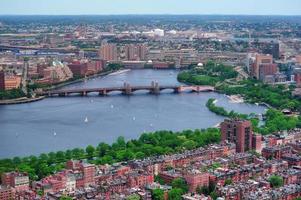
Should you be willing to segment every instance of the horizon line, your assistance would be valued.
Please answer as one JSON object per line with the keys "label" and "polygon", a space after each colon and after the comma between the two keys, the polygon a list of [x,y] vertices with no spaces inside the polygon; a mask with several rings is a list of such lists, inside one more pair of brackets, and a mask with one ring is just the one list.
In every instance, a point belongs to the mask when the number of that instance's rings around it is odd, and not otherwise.
{"label": "horizon line", "polygon": [[131,13],[127,14],[123,13],[117,14],[28,14],[22,13],[24,14],[19,13],[21,14],[0,14],[0,16],[144,16],[169,16],[294,16],[298,17],[301,16],[301,14],[197,14],[173,13],[157,13],[133,14]]}

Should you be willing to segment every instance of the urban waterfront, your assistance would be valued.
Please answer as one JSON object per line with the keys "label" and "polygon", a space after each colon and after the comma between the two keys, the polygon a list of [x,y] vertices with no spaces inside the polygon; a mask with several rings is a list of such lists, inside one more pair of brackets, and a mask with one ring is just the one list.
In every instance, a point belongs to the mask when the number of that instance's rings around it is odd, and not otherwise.
{"label": "urban waterfront", "polygon": [[[112,143],[119,136],[123,136],[127,139],[136,138],[145,131],[149,132],[157,130],[169,130],[178,131],[186,129],[207,128],[222,122],[224,118],[216,115],[208,110],[205,105],[209,98],[214,98],[218,100],[217,105],[225,107],[228,110],[232,110],[242,113],[264,113],[265,107],[247,104],[239,104],[231,103],[227,97],[222,94],[214,93],[189,93],[175,94],[170,91],[165,91],[159,95],[150,95],[143,91],[136,91],[137,94],[132,96],[124,96],[117,93],[113,93],[106,97],[101,97],[92,95],[87,98],[77,96],[65,98],[48,98],[42,101],[27,104],[0,106],[0,122],[1,126],[0,135],[1,139],[0,144],[0,158],[19,156],[35,155],[46,152],[68,149],[78,147],[84,147],[90,144],[96,145],[100,142]],[[150,85],[151,81],[157,81],[163,85],[180,85],[176,78],[177,74],[177,70],[131,70],[123,73],[96,78],[64,87],[67,88],[85,88],[112,86],[121,86],[125,82],[134,85]]]}

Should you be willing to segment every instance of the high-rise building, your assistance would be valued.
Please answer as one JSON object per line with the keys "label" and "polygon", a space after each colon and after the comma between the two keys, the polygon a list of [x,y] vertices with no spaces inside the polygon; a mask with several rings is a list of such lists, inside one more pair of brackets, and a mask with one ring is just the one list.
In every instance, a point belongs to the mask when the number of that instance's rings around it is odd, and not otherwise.
{"label": "high-rise building", "polygon": [[263,48],[263,53],[265,54],[269,54],[273,56],[274,59],[279,59],[280,55],[280,46],[278,42],[272,42],[267,44],[266,43],[264,50]]}
{"label": "high-rise building", "polygon": [[74,76],[85,76],[87,74],[88,70],[88,64],[86,63],[82,63],[79,61],[75,61],[75,62],[70,63],[72,64],[68,64],[68,66],[72,72]]}
{"label": "high-rise building", "polygon": [[0,90],[5,90],[5,74],[3,70],[0,70]]}
{"label": "high-rise building", "polygon": [[294,74],[296,85],[297,87],[301,87],[301,69],[295,71],[295,76]]}
{"label": "high-rise building", "polygon": [[102,44],[99,51],[99,55],[103,60],[110,61],[116,60],[118,59],[117,46],[115,44],[111,44],[105,43],[107,44]]}
{"label": "high-rise building", "polygon": [[246,120],[234,119],[228,120],[230,119],[226,119],[225,121],[221,123],[222,141],[226,141],[237,144],[236,145],[236,151],[239,152],[244,152],[248,151],[252,149],[252,130],[250,121]]}
{"label": "high-rise building", "polygon": [[254,62],[251,68],[251,74],[254,78],[259,79],[259,69],[261,64],[271,64],[273,63],[273,59],[272,55],[266,54],[268,55],[257,54],[255,60],[255,64]]}
{"label": "high-rise building", "polygon": [[260,80],[264,80],[265,76],[272,75],[276,74],[278,72],[278,68],[277,64],[260,64],[259,67],[259,78]]}
{"label": "high-rise building", "polygon": [[301,55],[298,55],[297,54],[296,59],[297,64],[301,65]]}
{"label": "high-rise building", "polygon": [[132,44],[128,44],[126,45],[125,46],[125,60],[131,61],[135,60],[140,61],[144,61],[146,60],[147,46],[143,44],[138,44],[136,45]]}
{"label": "high-rise building", "polygon": [[131,61],[134,60],[138,60],[137,49],[136,45],[131,44],[127,44],[126,46],[125,44],[125,50],[124,48],[125,54],[125,60]]}
{"label": "high-rise building", "polygon": [[143,44],[139,44],[138,46],[137,44],[137,48],[138,54],[137,52],[139,59],[139,60],[144,61],[146,61],[146,55],[148,50],[147,46]]}

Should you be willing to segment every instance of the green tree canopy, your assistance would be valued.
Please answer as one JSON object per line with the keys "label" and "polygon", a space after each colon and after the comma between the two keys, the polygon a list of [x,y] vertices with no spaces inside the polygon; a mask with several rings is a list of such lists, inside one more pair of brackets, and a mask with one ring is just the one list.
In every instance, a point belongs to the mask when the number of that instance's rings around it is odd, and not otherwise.
{"label": "green tree canopy", "polygon": [[161,189],[155,189],[153,190],[152,191],[152,199],[155,200],[164,200],[164,191]]}
{"label": "green tree canopy", "polygon": [[268,179],[270,183],[273,188],[281,187],[283,184],[283,178],[281,176],[273,175]]}

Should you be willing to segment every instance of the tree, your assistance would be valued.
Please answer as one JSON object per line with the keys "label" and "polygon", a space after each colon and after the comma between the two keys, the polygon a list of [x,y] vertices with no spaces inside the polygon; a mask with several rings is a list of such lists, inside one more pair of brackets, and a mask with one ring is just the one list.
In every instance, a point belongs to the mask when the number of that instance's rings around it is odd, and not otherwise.
{"label": "tree", "polygon": [[233,179],[230,178],[226,179],[224,184],[225,186],[228,185],[232,184],[232,180]]}
{"label": "tree", "polygon": [[152,199],[155,200],[164,200],[164,191],[161,189],[155,189],[153,190],[152,191]]}
{"label": "tree", "polygon": [[140,151],[136,153],[135,156],[137,159],[143,159],[145,156],[146,155],[142,152]]}
{"label": "tree", "polygon": [[283,184],[283,178],[281,176],[273,175],[268,179],[270,183],[273,188],[281,187]]}
{"label": "tree", "polygon": [[141,199],[139,195],[138,194],[134,194],[129,196],[125,199],[128,200],[140,200]]}
{"label": "tree", "polygon": [[59,200],[72,200],[72,198],[67,196],[62,196],[62,198],[61,196]]}
{"label": "tree", "polygon": [[217,193],[214,191],[210,193],[210,197],[214,200],[216,200],[218,197]]}
{"label": "tree", "polygon": [[156,175],[155,178],[155,182],[160,183],[158,184],[164,185],[165,183],[165,181],[158,175]]}
{"label": "tree", "polygon": [[174,188],[182,189],[183,192],[186,193],[188,192],[188,186],[186,182],[183,178],[177,178],[172,181],[171,186]]}
{"label": "tree", "polygon": [[103,165],[104,164],[112,164],[114,160],[112,156],[108,155],[106,155],[101,159]]}
{"label": "tree", "polygon": [[209,195],[210,194],[209,187],[205,186],[201,187],[197,187],[196,192],[199,194]]}
{"label": "tree", "polygon": [[91,160],[93,158],[95,149],[92,145],[88,145],[86,148],[86,152],[89,160],[90,159]]}
{"label": "tree", "polygon": [[110,149],[110,145],[107,144],[103,142],[99,144],[97,148],[99,156],[99,157],[103,157],[105,154],[106,156],[106,154]]}
{"label": "tree", "polygon": [[56,154],[57,163],[58,162],[64,162],[65,160],[65,152],[61,151],[58,151]]}
{"label": "tree", "polygon": [[173,188],[175,189],[171,189],[168,193],[168,200],[180,200],[183,198],[181,197],[183,194],[183,190],[179,188]]}

